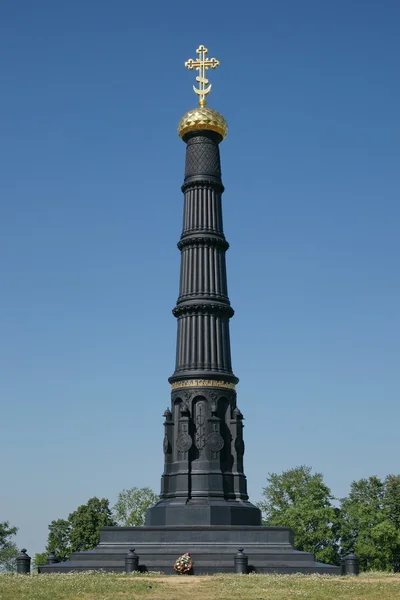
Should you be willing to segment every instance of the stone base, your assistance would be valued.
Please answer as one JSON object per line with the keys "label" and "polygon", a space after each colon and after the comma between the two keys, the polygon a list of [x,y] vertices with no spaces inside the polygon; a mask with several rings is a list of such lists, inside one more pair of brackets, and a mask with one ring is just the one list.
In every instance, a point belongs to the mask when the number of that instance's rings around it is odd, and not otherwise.
{"label": "stone base", "polygon": [[219,498],[214,499],[210,498],[202,499],[184,502],[176,500],[161,500],[146,511],[146,526],[157,527],[174,526],[198,526],[202,525],[209,526],[216,526],[220,525],[229,526],[261,526],[261,513],[259,509],[249,502],[241,501],[230,502]]}
{"label": "stone base", "polygon": [[91,570],[102,570],[116,572],[125,572],[125,556],[130,548],[135,548],[141,571],[160,571],[166,574],[174,574],[173,565],[178,556],[190,551],[193,559],[193,574],[234,573],[234,557],[239,548],[244,548],[244,552],[249,558],[249,572],[266,573],[314,573],[340,575],[339,567],[315,562],[313,554],[296,551],[293,547],[293,537],[290,529],[282,527],[214,526],[167,526],[163,527],[106,527],[100,529],[100,542],[96,549],[91,551],[73,553],[69,562],[41,566],[38,570],[43,573]]}

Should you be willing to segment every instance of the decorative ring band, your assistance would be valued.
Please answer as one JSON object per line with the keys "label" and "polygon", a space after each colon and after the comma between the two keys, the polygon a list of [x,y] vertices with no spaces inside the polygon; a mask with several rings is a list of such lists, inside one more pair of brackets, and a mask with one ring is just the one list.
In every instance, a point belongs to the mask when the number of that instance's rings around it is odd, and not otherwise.
{"label": "decorative ring band", "polygon": [[234,383],[217,380],[192,379],[194,380],[188,380],[178,381],[171,384],[171,390],[179,389],[183,388],[206,387],[213,387],[231,389],[235,390],[236,386]]}

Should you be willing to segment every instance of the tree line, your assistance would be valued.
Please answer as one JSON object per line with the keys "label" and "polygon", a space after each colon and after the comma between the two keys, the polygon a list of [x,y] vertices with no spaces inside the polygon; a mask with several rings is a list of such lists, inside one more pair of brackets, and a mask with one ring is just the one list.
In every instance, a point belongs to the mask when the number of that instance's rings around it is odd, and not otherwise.
{"label": "tree line", "polygon": [[[268,474],[266,486],[262,489],[262,499],[258,504],[263,516],[263,526],[286,526],[293,529],[296,549],[314,553],[317,561],[338,565],[342,556],[353,550],[359,557],[361,570],[400,571],[400,475],[389,475],[383,480],[375,476],[352,482],[348,497],[341,499],[334,498],[321,473],[313,473],[311,467],[301,466],[276,474]],[[72,552],[94,549],[99,542],[99,528],[103,526],[140,526],[144,524],[145,511],[159,498],[150,488],[133,488],[120,492],[115,506],[111,509],[108,499],[92,498],[69,514],[68,518],[53,520],[49,525],[49,531],[45,551],[34,556],[34,565],[46,564],[49,552],[54,552],[60,561],[66,561]],[[0,524],[0,568],[12,569],[17,549],[12,539],[18,529],[5,522]]]}
{"label": "tree line", "polygon": [[[33,561],[35,567],[46,564],[50,553],[54,552],[59,561],[67,561],[73,551],[91,550],[96,547],[99,542],[99,528],[105,526],[140,526],[144,524],[146,510],[158,500],[158,496],[148,487],[142,488],[125,489],[120,492],[115,506],[111,509],[109,500],[105,498],[100,499],[96,497],[90,498],[87,503],[80,506],[66,518],[61,518],[51,521],[48,527],[48,536],[46,546],[43,552],[35,554]],[[15,570],[15,559],[19,552],[13,538],[18,531],[17,527],[10,526],[9,522],[0,523],[0,570]]]}
{"label": "tree line", "polygon": [[277,474],[268,474],[267,485],[263,490],[263,499],[258,504],[263,514],[263,524],[273,526],[288,526],[294,531],[296,549],[315,553],[317,561],[339,565],[341,557],[351,551],[355,552],[359,557],[361,570],[379,570],[400,572],[400,475],[389,475],[383,480],[375,476],[352,482],[349,495],[342,499],[334,498],[329,487],[325,484],[321,473],[312,473],[311,467],[302,466]]}

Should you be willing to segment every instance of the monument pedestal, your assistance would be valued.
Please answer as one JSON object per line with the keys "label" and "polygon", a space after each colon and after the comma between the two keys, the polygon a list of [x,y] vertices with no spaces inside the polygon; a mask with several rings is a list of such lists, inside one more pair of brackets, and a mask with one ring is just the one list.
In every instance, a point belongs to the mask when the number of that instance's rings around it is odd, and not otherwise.
{"label": "monument pedestal", "polygon": [[167,574],[174,574],[173,566],[177,557],[189,551],[193,559],[193,574],[234,573],[234,557],[239,548],[243,548],[249,559],[249,572],[264,573],[314,573],[339,575],[339,567],[316,562],[312,553],[296,551],[293,546],[293,537],[290,529],[282,527],[259,527],[214,525],[210,526],[119,527],[106,527],[100,529],[100,542],[96,549],[91,551],[73,553],[69,562],[40,567],[39,572],[47,573],[92,570],[102,570],[116,572],[125,572],[125,557],[130,548],[134,548],[139,557],[139,570],[144,571],[158,571]]}
{"label": "monument pedestal", "polygon": [[222,498],[205,498],[203,499],[192,499],[184,502],[176,500],[172,502],[168,500],[161,500],[148,510],[146,516],[146,526],[156,527],[165,526],[197,526],[202,525],[207,526],[222,525],[261,526],[261,517],[260,510],[248,501],[228,501]]}

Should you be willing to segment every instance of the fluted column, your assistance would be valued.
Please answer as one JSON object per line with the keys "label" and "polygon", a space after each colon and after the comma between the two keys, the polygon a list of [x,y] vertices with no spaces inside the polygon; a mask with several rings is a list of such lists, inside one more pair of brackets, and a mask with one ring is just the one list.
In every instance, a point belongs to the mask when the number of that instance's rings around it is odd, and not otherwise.
{"label": "fluted column", "polygon": [[171,383],[192,377],[223,377],[226,381],[238,382],[232,371],[230,347],[229,320],[234,314],[228,296],[225,254],[229,246],[223,231],[222,204],[221,197],[224,190],[222,185],[219,146],[222,136],[212,131],[192,132],[186,139],[187,144],[184,183],[182,187],[184,194],[183,232],[177,246],[181,252],[181,262],[179,296],[173,314],[178,318],[177,333],[177,345],[175,371],[170,379]]}

